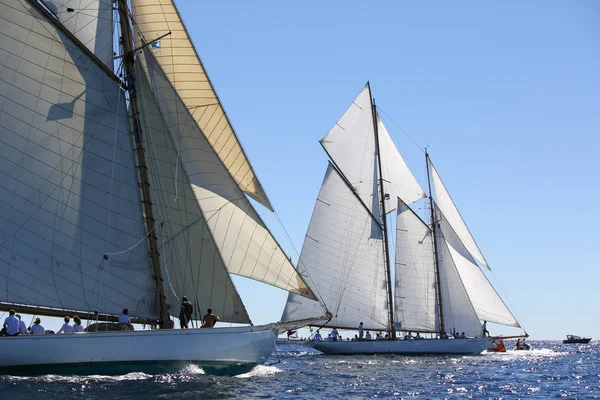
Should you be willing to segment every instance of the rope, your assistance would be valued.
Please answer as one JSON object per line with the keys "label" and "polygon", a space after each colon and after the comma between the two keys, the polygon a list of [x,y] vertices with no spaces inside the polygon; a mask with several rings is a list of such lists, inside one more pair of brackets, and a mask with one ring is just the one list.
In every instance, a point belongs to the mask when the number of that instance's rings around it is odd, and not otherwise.
{"label": "rope", "polygon": [[133,249],[143,242],[154,230],[154,228],[148,232],[142,239],[135,244],[129,248],[119,252],[108,252],[104,254],[105,261],[106,260],[108,260],[108,256],[111,255],[117,255],[125,253],[132,250]]}
{"label": "rope", "polygon": [[406,136],[421,152],[425,153],[425,150],[416,143],[399,125],[395,123],[391,117],[379,106],[377,106],[377,110],[381,112],[384,116],[385,115],[388,120]]}

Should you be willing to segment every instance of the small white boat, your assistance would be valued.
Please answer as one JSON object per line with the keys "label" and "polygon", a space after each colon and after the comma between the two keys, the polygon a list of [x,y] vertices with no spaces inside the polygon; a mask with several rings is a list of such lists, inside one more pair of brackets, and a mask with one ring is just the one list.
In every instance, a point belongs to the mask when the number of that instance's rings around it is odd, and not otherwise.
{"label": "small white boat", "polygon": [[471,355],[479,354],[490,345],[492,338],[470,338],[466,339],[434,339],[408,340],[355,341],[316,341],[309,344],[313,348],[326,354],[346,355],[361,354],[369,355],[380,354],[402,354],[406,355],[429,354],[448,354]]}

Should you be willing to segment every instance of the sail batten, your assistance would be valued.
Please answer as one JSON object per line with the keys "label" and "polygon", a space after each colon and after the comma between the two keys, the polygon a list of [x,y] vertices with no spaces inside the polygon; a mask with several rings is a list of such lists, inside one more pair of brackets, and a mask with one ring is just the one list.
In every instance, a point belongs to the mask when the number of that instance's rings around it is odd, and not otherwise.
{"label": "sail batten", "polygon": [[170,35],[153,45],[153,53],[169,81],[177,91],[193,119],[207,139],[231,175],[244,193],[272,211],[273,209],[245,153],[192,42],[175,5],[172,0],[132,0],[132,9],[133,17],[142,37],[148,42],[170,31]]}

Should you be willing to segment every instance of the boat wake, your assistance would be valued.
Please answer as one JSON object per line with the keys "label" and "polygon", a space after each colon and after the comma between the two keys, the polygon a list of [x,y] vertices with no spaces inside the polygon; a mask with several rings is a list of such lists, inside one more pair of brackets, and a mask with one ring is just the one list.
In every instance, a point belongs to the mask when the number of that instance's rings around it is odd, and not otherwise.
{"label": "boat wake", "polygon": [[282,372],[283,371],[274,366],[259,365],[247,373],[241,374],[234,376],[237,378],[243,378],[241,379],[247,378],[260,377],[272,375]]}

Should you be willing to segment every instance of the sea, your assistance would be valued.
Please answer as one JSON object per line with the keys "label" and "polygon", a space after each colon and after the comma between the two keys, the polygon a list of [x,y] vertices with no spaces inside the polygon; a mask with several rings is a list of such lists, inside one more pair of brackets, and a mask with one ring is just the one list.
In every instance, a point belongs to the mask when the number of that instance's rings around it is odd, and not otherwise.
{"label": "sea", "polygon": [[140,372],[116,376],[91,375],[87,376],[47,375],[34,377],[0,376],[0,400],[35,399],[195,399],[390,399],[590,399],[600,398],[600,343],[592,341],[589,345],[564,345],[559,341],[531,341],[532,351],[514,351],[514,342],[506,341],[509,352],[474,356],[407,356],[389,355],[367,356],[325,356],[300,343],[281,343],[269,361],[248,373],[230,377],[207,375],[197,366],[189,365],[170,373],[153,375]]}

